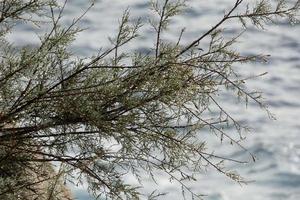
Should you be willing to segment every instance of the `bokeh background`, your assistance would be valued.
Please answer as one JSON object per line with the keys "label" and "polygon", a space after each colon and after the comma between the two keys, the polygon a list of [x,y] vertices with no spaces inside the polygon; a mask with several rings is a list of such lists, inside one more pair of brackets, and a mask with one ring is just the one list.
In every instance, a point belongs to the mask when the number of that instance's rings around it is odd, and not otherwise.
{"label": "bokeh background", "polygon": [[[262,91],[272,113],[276,116],[276,120],[271,120],[266,113],[253,103],[249,104],[248,108],[242,105],[238,105],[232,96],[224,94],[219,97],[222,104],[238,121],[251,127],[252,131],[243,143],[248,149],[256,155],[257,161],[245,165],[230,163],[229,167],[237,171],[250,182],[246,185],[241,185],[229,180],[214,170],[209,170],[199,176],[199,181],[192,185],[193,189],[206,195],[205,200],[300,200],[300,194],[300,70],[300,24],[291,25],[280,19],[277,24],[267,25],[264,30],[258,30],[250,26],[246,33],[241,37],[235,48],[243,54],[247,55],[263,53],[272,55],[267,63],[253,63],[234,67],[243,75],[247,76],[268,72],[265,76],[248,81],[248,87]],[[86,30],[79,34],[72,47],[75,54],[81,56],[89,56],[97,52],[100,47],[107,48],[110,44],[107,38],[117,31],[118,22],[124,10],[129,7],[133,18],[141,17],[145,22],[152,14],[149,10],[149,0],[98,0],[95,5],[79,24]],[[190,0],[187,8],[183,14],[174,18],[169,29],[163,36],[168,40],[177,40],[181,28],[186,27],[186,32],[183,37],[183,44],[188,42],[200,35],[221,19],[226,9],[230,8],[235,1],[231,0]],[[248,154],[237,147],[225,145],[221,146],[219,139],[214,139],[208,131],[204,130],[202,134],[203,138],[207,138],[210,148],[223,155],[243,160],[250,160]],[[16,33],[8,35],[8,39],[18,45],[34,45],[38,40],[35,32],[39,33],[38,29],[25,24],[16,26]],[[181,199],[180,189],[169,183],[167,177],[158,173],[159,177],[157,185],[152,183],[145,178],[145,191],[151,191],[156,188],[170,193],[160,199],[172,200]],[[143,51],[154,46],[155,34],[146,25],[141,31],[141,37],[126,48],[130,50],[136,50]],[[74,0],[68,2],[64,15],[63,23],[68,24],[88,7],[88,1]],[[225,36],[232,36],[241,30],[234,21],[224,25],[225,31]],[[89,197],[84,188],[73,188],[74,196],[79,200],[94,199]]]}

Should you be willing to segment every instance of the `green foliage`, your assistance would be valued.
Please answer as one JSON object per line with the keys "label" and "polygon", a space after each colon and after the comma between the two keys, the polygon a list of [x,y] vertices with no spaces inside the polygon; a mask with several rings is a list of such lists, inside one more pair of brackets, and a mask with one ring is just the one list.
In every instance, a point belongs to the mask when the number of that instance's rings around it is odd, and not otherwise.
{"label": "green foliage", "polygon": [[[240,34],[229,39],[225,40],[222,34],[222,25],[231,20],[241,24],[241,32],[252,24],[261,29],[266,23],[274,22],[276,18],[285,18],[294,24],[297,20],[296,16],[300,5],[299,0],[292,4],[285,0],[280,0],[275,5],[273,1],[262,0],[253,5],[243,0],[236,0],[232,7],[216,25],[186,45],[181,44],[181,38],[185,36],[183,29],[177,42],[164,41],[161,36],[167,31],[172,17],[183,12],[188,1],[178,0],[150,1],[154,16],[148,21],[156,33],[154,46],[150,54],[124,51],[123,47],[140,35],[141,20],[132,21],[127,9],[120,21],[118,33],[109,39],[113,47],[88,58],[74,58],[69,47],[80,29],[76,26],[85,13],[77,18],[67,28],[60,24],[66,3],[58,5],[55,0],[1,0],[0,5],[0,53],[0,157],[0,198],[18,199],[19,192],[23,192],[22,197],[30,199],[35,193],[43,193],[42,199],[61,198],[53,193],[61,175],[76,183],[88,182],[89,190],[96,196],[111,199],[138,199],[144,197],[140,190],[143,180],[141,175],[146,173],[155,180],[154,171],[161,171],[182,185],[183,194],[189,193],[192,198],[202,198],[201,194],[197,194],[186,185],[186,181],[196,181],[196,175],[208,166],[213,167],[219,172],[240,183],[245,182],[239,175],[223,167],[223,161],[242,162],[210,153],[200,135],[202,128],[209,128],[221,141],[226,140],[247,151],[240,143],[247,128],[238,123],[221,105],[215,97],[221,92],[234,93],[241,102],[253,101],[267,111],[266,105],[261,101],[259,93],[246,89],[245,80],[232,67],[237,65],[267,59],[264,55],[242,56],[233,46]],[[38,47],[15,47],[4,39],[7,33],[14,31],[13,26],[19,23],[32,23],[38,26],[45,18],[52,28],[41,37]],[[123,177],[132,174],[141,183],[140,187],[128,185]],[[61,163],[62,169],[57,173],[53,172],[50,162]],[[207,118],[213,105],[218,108],[220,114]],[[237,136],[225,132],[224,128],[234,126],[237,131]],[[45,176],[47,180],[35,182],[43,177],[41,173],[42,165],[48,169]],[[163,194],[153,192],[148,199],[155,199]],[[48,181],[47,189],[39,187],[40,182]],[[209,45],[202,45],[203,40],[210,40]],[[34,184],[35,190],[27,191]],[[241,14],[242,7],[247,9]]]}

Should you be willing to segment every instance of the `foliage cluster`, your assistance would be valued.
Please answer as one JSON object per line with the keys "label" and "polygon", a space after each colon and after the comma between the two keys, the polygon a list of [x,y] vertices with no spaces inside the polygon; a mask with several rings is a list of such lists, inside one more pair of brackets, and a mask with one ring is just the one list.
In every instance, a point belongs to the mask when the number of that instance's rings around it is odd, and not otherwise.
{"label": "foliage cluster", "polygon": [[[67,1],[60,5],[54,0],[0,0],[0,171],[0,199],[19,199],[20,195],[25,199],[32,199],[35,194],[40,199],[63,199],[54,188],[64,179],[77,183],[87,182],[91,193],[96,196],[111,199],[136,199],[145,198],[139,187],[128,185],[124,177],[130,174],[140,181],[142,188],[142,174],[147,173],[155,182],[156,177],[152,174],[157,170],[164,172],[170,179],[181,184],[183,193],[193,198],[203,198],[186,185],[187,181],[196,181],[196,174],[201,172],[208,166],[238,182],[245,182],[239,175],[223,167],[223,161],[242,162],[210,153],[201,137],[201,130],[208,127],[221,141],[225,140],[246,150],[239,142],[244,139],[244,131],[248,128],[241,126],[221,105],[215,97],[222,91],[234,94],[242,102],[255,101],[261,108],[268,110],[260,98],[260,93],[248,89],[245,85],[246,78],[242,78],[232,67],[248,62],[263,61],[267,58],[263,55],[242,55],[232,47],[240,35],[233,36],[228,40],[224,39],[222,25],[234,19],[240,25],[242,34],[250,25],[262,29],[266,23],[272,23],[278,18],[284,18],[292,23],[296,22],[300,4],[299,0],[293,3],[286,0],[273,1],[261,0],[255,4],[242,0],[234,1],[231,9],[225,12],[223,18],[203,34],[188,44],[182,44],[181,40],[184,35],[184,29],[180,31],[178,41],[171,42],[161,39],[173,17],[183,12],[189,1],[181,0],[163,0],[151,1],[150,6],[154,16],[149,21],[155,33],[155,43],[149,53],[137,52],[128,52],[124,47],[141,34],[139,30],[143,23],[141,19],[131,20],[128,10],[123,13],[116,36],[111,38],[111,48],[87,58],[74,58],[70,46],[81,29],[76,26],[85,13],[73,21],[71,25],[65,27],[61,22]],[[21,23],[31,23],[37,26],[46,20],[51,30],[39,35],[40,43],[35,47],[18,47],[6,40],[6,35],[14,31],[14,27]],[[225,132],[225,127],[236,127],[236,135]],[[55,163],[60,166],[59,172],[54,173],[50,163]],[[219,108],[219,114],[215,115],[209,111],[212,106]],[[154,200],[161,193],[152,193],[147,197]],[[50,187],[41,189],[40,184],[48,181]],[[203,45],[202,40],[210,40],[209,45]],[[50,170],[46,173],[42,173],[44,167]]]}

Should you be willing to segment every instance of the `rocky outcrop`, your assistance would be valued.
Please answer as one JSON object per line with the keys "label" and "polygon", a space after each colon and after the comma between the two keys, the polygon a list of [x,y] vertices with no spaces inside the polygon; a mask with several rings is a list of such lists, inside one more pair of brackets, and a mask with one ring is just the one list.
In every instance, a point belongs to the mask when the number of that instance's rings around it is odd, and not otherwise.
{"label": "rocky outcrop", "polygon": [[[33,145],[35,141],[28,141],[13,139],[0,140],[0,199],[11,200],[72,200],[73,198],[70,192],[63,182],[63,173],[56,171],[51,163],[43,158],[42,154],[39,154],[38,145]],[[11,124],[2,124],[2,128],[10,128],[14,126]]]}

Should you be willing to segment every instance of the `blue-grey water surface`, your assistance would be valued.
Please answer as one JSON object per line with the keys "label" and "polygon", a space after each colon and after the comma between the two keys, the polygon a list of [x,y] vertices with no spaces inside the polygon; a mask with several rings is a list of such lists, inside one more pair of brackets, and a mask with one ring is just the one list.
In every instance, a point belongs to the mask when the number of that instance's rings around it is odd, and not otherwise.
{"label": "blue-grey water surface", "polygon": [[[192,186],[193,189],[207,195],[206,200],[300,200],[300,124],[299,120],[300,110],[300,25],[291,25],[281,20],[277,25],[266,26],[266,30],[256,30],[250,27],[248,31],[241,38],[237,47],[239,51],[245,54],[253,54],[262,53],[271,54],[269,62],[237,66],[237,70],[244,75],[251,75],[268,72],[264,77],[248,81],[248,87],[264,91],[264,96],[269,105],[270,109],[276,116],[277,120],[270,120],[267,114],[256,105],[250,103],[249,107],[237,106],[234,100],[225,97],[221,100],[224,107],[241,122],[247,124],[253,129],[251,134],[247,136],[247,140],[243,144],[258,157],[257,162],[244,165],[232,164],[231,168],[236,170],[248,180],[254,180],[246,185],[240,185],[229,180],[212,169],[201,176],[198,182]],[[148,11],[148,0],[103,0],[97,2],[95,6],[85,17],[80,24],[88,29],[79,34],[73,48],[76,54],[86,56],[96,52],[101,47],[106,47],[110,44],[106,38],[116,31],[119,19],[126,8],[130,7],[133,18],[140,16],[145,18],[152,14]],[[169,40],[176,40],[180,32],[180,28],[185,27],[187,31],[182,42],[187,42],[201,34],[221,18],[224,13],[224,9],[229,8],[235,2],[231,0],[190,0],[185,14],[174,19],[168,32],[163,36]],[[162,175],[158,181],[158,186],[149,181],[145,181],[145,189],[150,191],[156,187],[170,193],[161,199],[171,200],[181,199],[180,189],[169,183],[167,178]],[[64,22],[69,23],[88,6],[88,1],[73,0],[68,3],[65,14]],[[141,50],[154,46],[154,33],[146,26],[142,31],[140,39],[127,48]],[[17,33],[10,36],[11,40],[19,44],[33,42],[27,38],[32,38],[31,29],[22,26],[17,29]],[[235,158],[243,159],[248,157],[245,152],[233,146],[226,154]],[[226,34],[236,34],[239,28],[235,23],[228,23],[225,28]],[[78,200],[88,199],[87,194],[81,189],[74,189],[74,194]],[[216,148],[217,153],[220,146],[219,140],[209,141],[212,148]]]}

